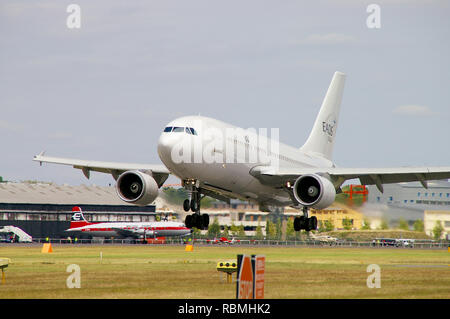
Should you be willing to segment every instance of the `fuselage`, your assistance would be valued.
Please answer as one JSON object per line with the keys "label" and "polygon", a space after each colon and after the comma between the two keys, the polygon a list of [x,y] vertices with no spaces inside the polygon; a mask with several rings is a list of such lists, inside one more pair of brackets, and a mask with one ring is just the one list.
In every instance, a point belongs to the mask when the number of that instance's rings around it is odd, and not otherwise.
{"label": "fuselage", "polygon": [[200,116],[188,116],[176,119],[167,124],[159,139],[158,146],[158,153],[161,160],[171,172],[182,180],[192,179],[201,181],[203,186],[224,190],[233,194],[238,198],[265,204],[285,206],[293,203],[287,191],[262,184],[250,174],[251,169],[258,166],[310,168],[315,167],[330,167],[334,166],[332,162],[322,157],[304,152],[298,148],[291,147],[278,141],[278,129],[243,129],[212,118]]}
{"label": "fuselage", "polygon": [[164,222],[122,222],[88,223],[87,225],[66,230],[68,232],[81,233],[95,237],[134,237],[136,238],[153,237],[184,236],[190,234],[191,230],[182,223],[166,221]]}

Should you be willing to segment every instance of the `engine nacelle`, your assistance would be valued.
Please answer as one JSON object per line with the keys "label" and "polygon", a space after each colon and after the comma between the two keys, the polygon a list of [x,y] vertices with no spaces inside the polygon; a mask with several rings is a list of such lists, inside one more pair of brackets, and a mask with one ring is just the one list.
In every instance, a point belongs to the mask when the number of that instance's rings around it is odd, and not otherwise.
{"label": "engine nacelle", "polygon": [[336,194],[335,188],[331,182],[327,179],[316,174],[301,175],[295,182],[293,188],[293,193],[295,198],[302,206],[311,207],[318,209],[323,209],[329,206],[334,202]]}
{"label": "engine nacelle", "polygon": [[130,203],[141,206],[147,205],[153,202],[157,197],[159,188],[154,178],[147,174],[137,171],[127,171],[122,173],[117,180],[116,187],[117,193],[121,200]]}

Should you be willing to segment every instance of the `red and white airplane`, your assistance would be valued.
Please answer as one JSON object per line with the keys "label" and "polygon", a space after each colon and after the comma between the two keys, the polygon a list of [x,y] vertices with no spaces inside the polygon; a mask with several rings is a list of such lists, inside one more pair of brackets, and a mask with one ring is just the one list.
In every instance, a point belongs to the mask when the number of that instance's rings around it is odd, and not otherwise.
{"label": "red and white airplane", "polygon": [[184,223],[167,221],[159,222],[111,222],[89,223],[84,217],[81,208],[75,205],[72,210],[73,214],[71,218],[70,228],[65,231],[70,232],[81,233],[95,237],[119,237],[144,239],[149,238],[173,236],[185,236],[191,234],[192,230],[184,226]]}

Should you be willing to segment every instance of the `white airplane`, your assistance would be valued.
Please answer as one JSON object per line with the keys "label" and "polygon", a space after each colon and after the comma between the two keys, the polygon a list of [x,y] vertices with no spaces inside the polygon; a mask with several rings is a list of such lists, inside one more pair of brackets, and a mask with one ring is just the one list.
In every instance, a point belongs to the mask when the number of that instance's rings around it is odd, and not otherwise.
{"label": "white airplane", "polygon": [[162,222],[110,222],[90,223],[85,219],[80,207],[76,206],[72,210],[73,214],[71,219],[70,228],[65,231],[69,233],[81,233],[96,237],[119,237],[145,239],[159,237],[180,236],[185,236],[191,234],[192,230],[186,227],[183,223],[166,221]]}
{"label": "white airplane", "polygon": [[81,170],[88,179],[91,171],[110,173],[116,180],[117,195],[126,202],[141,205],[148,205],[158,196],[158,190],[170,174],[177,176],[189,193],[189,198],[183,204],[185,211],[193,210],[193,214],[186,217],[185,223],[187,227],[207,228],[209,224],[209,215],[200,213],[200,201],[203,196],[209,196],[229,202],[230,197],[257,203],[262,211],[269,211],[269,206],[290,206],[302,208],[303,216],[294,219],[294,227],[296,231],[303,229],[308,231],[317,228],[317,218],[308,216],[308,208],[324,209],[334,202],[336,194],[341,192],[341,186],[346,180],[358,178],[363,185],[375,185],[382,193],[384,184],[403,182],[420,181],[424,187],[428,187],[425,181],[450,178],[450,167],[349,168],[338,168],[332,161],[332,153],[335,140],[345,79],[345,73],[335,72],[309,137],[303,146],[299,148],[279,143],[277,139],[255,131],[242,129],[215,119],[201,116],[190,116],[178,118],[167,124],[159,139],[157,148],[160,159],[165,165],[154,165],[92,161],[52,157],[46,156],[42,153],[34,157],[34,161],[70,165]]}

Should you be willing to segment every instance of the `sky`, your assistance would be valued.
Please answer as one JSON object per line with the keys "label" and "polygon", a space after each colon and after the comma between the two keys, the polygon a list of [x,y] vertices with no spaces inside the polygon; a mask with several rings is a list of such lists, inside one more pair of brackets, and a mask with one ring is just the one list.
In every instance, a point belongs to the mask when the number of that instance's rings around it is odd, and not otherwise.
{"label": "sky", "polygon": [[[338,166],[345,167],[450,166],[450,61],[450,3],[446,1],[393,0],[389,1],[274,1],[254,0],[244,1],[178,0],[156,1],[25,1],[15,0],[0,3],[0,176],[9,181],[35,180],[74,185],[86,184],[107,185],[115,182],[111,176],[94,172],[88,181],[81,172],[68,166],[45,164],[41,167],[31,158],[42,151],[51,156],[107,161],[161,164],[157,152],[157,141],[165,125],[176,117],[202,114],[245,128],[279,128],[280,142],[300,147],[308,136],[334,72],[338,70],[347,74],[333,158]],[[67,7],[74,2],[80,9],[80,28],[69,28]],[[369,4],[378,4],[380,28],[369,28],[367,22],[373,11],[367,11]]]}

